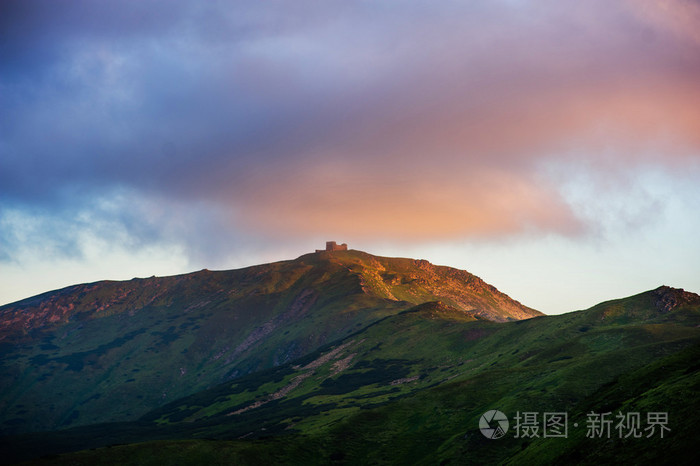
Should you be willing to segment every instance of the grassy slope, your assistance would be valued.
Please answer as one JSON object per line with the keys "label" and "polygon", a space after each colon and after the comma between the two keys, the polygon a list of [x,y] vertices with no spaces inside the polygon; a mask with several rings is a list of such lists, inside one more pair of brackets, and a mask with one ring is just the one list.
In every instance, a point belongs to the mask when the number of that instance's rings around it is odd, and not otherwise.
{"label": "grassy slope", "polygon": [[[57,443],[64,446],[72,435],[74,448],[118,442],[131,442],[146,439],[191,437],[229,439],[221,444],[221,451],[245,465],[272,458],[276,462],[307,463],[320,462],[411,464],[460,463],[464,461],[530,463],[601,461],[620,456],[631,461],[658,458],[662,451],[683,462],[694,438],[692,424],[698,421],[697,404],[700,309],[699,303],[679,304],[671,311],[658,307],[672,292],[655,291],[603,304],[586,311],[501,325],[470,317],[446,305],[425,305],[385,319],[289,365],[238,380],[172,403],[145,416],[143,424],[103,428],[110,437],[97,441],[85,432],[59,433]],[[510,437],[493,442],[481,436],[476,428],[480,414],[496,407],[512,417],[516,411],[568,411],[571,421],[585,425],[585,413],[609,411],[669,411],[672,438],[622,442],[585,439],[585,429],[571,432],[569,439],[525,440]],[[121,447],[119,455],[131,451],[138,457],[156,456],[165,442]],[[184,443],[193,458],[210,458],[212,446],[203,440]],[[112,449],[70,455],[66,461],[82,458],[92,461],[113,459]],[[269,399],[303,374],[311,373],[279,398]],[[247,442],[233,441],[236,437],[259,438],[282,433],[291,435]],[[22,439],[28,445],[40,440],[32,436]],[[164,462],[174,457],[164,453]]]}
{"label": "grassy slope", "polygon": [[55,429],[100,422],[130,420],[168,402],[228,380],[291,361],[358,330],[371,323],[425,301],[444,299],[463,311],[472,309],[496,319],[516,318],[537,314],[502,294],[469,273],[410,259],[381,258],[357,251],[305,255],[298,259],[225,272],[203,271],[182,276],[80,285],[49,293],[0,308],[0,432],[7,433]]}

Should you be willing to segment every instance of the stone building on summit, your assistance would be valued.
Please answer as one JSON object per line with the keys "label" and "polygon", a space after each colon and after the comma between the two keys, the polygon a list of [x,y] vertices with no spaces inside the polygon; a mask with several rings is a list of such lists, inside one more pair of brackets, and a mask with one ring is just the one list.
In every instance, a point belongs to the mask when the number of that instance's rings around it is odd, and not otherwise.
{"label": "stone building on summit", "polygon": [[346,243],[341,244],[339,245],[334,241],[327,241],[325,250],[316,250],[317,253],[322,252],[343,251],[347,251],[348,247]]}

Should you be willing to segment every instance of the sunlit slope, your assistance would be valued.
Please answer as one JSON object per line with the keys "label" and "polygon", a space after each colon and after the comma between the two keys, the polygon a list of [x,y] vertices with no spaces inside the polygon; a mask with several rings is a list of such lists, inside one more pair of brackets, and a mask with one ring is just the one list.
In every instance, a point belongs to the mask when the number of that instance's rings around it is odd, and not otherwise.
{"label": "sunlit slope", "polygon": [[357,251],[309,254],[293,260],[229,271],[203,271],[180,276],[78,285],[0,307],[0,426],[5,433],[59,428],[104,421],[131,420],[162,404],[237,377],[286,363],[352,333],[384,317],[394,315],[416,304],[439,300],[449,303],[457,312],[496,320],[517,319],[538,315],[467,272],[409,259],[381,258]]}

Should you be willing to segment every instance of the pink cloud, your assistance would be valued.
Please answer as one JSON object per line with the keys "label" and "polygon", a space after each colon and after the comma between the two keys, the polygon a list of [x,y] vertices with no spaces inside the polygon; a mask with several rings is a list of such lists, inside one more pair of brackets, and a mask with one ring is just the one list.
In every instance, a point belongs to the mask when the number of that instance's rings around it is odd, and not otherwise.
{"label": "pink cloud", "polygon": [[[700,151],[700,66],[682,53],[674,56],[673,40],[656,45],[642,54],[629,43],[612,42],[610,49],[585,47],[581,38],[540,51],[532,47],[546,39],[534,33],[524,39],[505,38],[516,58],[511,61],[479,52],[464,66],[430,57],[431,78],[417,72],[380,95],[376,101],[363,101],[360,111],[349,115],[290,160],[268,166],[263,172],[226,191],[244,220],[253,229],[302,235],[320,231],[346,235],[422,239],[513,235],[536,231],[569,235],[587,232],[591,218],[582,219],[565,200],[555,180],[546,180],[541,173],[542,164],[557,158],[585,159],[605,170],[615,166],[633,167],[643,163],[675,168],[698,158]],[[568,48],[574,50],[576,57],[564,57]],[[555,34],[546,41],[568,40]]]}
{"label": "pink cloud", "polygon": [[[340,170],[330,173],[322,167],[286,172],[275,177],[272,189],[261,190],[254,186],[248,195],[240,191],[237,196],[246,198],[245,204],[238,206],[237,213],[255,229],[266,233],[302,236],[312,232],[343,236],[347,238],[391,238],[398,240],[454,239],[467,235],[475,237],[526,231],[555,231],[562,234],[572,234],[581,228],[572,212],[557,197],[551,188],[501,170],[480,169],[469,172],[442,175],[398,172],[395,178],[389,171],[373,172],[359,166],[348,171]],[[265,184],[271,179],[265,176]]]}

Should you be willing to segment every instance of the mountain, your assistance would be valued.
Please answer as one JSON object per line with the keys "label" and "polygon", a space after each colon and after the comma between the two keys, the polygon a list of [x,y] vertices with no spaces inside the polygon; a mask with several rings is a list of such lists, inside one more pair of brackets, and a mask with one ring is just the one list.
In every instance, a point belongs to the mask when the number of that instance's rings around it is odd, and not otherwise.
{"label": "mountain", "polygon": [[517,302],[468,272],[434,265],[422,260],[379,257],[359,251],[324,251],[301,256],[294,260],[220,272],[206,270],[179,276],[77,285],[0,307],[0,433],[7,434],[58,429],[95,423],[133,420],[160,406],[225,382],[284,365],[390,317],[406,314],[426,318],[435,313],[440,320],[500,322],[524,319],[543,315]]}
{"label": "mountain", "polygon": [[[700,295],[662,286],[634,296],[602,303],[589,309],[556,316],[545,316],[519,321],[495,322],[443,302],[426,302],[380,318],[293,361],[242,376],[170,402],[128,422],[94,425],[53,432],[26,434],[0,439],[0,445],[11,459],[25,459],[47,454],[74,452],[37,460],[35,464],[210,464],[547,464],[654,463],[695,464],[700,382]],[[545,413],[566,413],[568,433],[565,437],[514,436],[516,415],[527,412],[541,416]],[[480,417],[492,408],[504,412],[511,426],[501,440],[486,439],[479,431]],[[612,417],[611,436],[588,436],[590,416],[598,413]],[[616,416],[638,413],[640,438],[629,433]],[[649,414],[666,414],[668,432],[649,432]]]}

